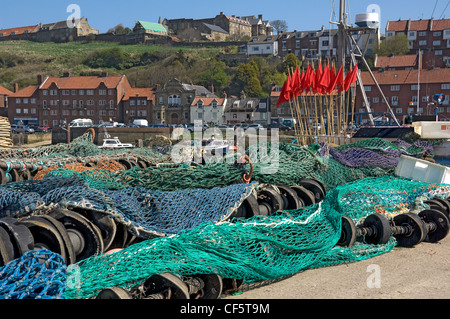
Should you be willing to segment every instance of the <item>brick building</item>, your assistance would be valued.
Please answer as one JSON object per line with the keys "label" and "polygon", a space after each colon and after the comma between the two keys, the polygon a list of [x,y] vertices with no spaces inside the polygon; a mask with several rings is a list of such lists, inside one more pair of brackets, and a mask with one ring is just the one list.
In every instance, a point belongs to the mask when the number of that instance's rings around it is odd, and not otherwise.
{"label": "brick building", "polygon": [[423,51],[423,69],[429,69],[446,67],[450,67],[450,19],[446,19],[436,20],[432,19],[420,20],[409,20],[388,21],[386,28],[386,40],[397,35],[406,35],[409,42],[410,54],[417,54],[419,49]]}
{"label": "brick building", "polygon": [[153,123],[153,108],[155,104],[155,90],[152,88],[131,88],[127,90],[125,95],[122,101],[123,102],[122,113],[123,123],[131,123],[137,119],[146,119],[149,123]]}
{"label": "brick building", "polygon": [[107,72],[99,76],[71,76],[67,72],[61,77],[49,77],[45,79],[39,74],[38,79],[38,85],[29,86],[12,94],[9,99],[8,116],[11,123],[16,123],[21,121],[25,124],[34,124],[54,126],[61,125],[77,118],[90,118],[96,123],[112,120],[119,122],[123,122],[124,109],[123,98],[131,87],[126,76],[108,76]]}
{"label": "brick building", "polygon": [[[450,69],[421,70],[420,75],[420,87],[418,86],[419,78],[419,69],[411,69],[409,70],[395,70],[379,72],[374,73],[376,79],[381,88],[398,120],[402,123],[406,117],[411,114],[416,115],[434,115],[436,107],[441,120],[450,120]],[[375,118],[382,115],[388,111],[387,106],[372,78],[368,72],[361,72],[361,77],[370,105],[371,110]],[[367,120],[366,110],[361,93],[358,86],[355,103],[355,112],[359,114],[357,118],[360,122]],[[433,98],[435,94],[443,94],[445,98],[441,104],[437,103]]]}
{"label": "brick building", "polygon": [[292,53],[301,59],[310,60],[316,60],[320,57],[324,58],[328,57],[332,57],[336,55],[337,42],[337,30],[326,30],[323,26],[321,30],[305,31],[282,32],[278,38],[279,56],[283,57],[290,53]]}

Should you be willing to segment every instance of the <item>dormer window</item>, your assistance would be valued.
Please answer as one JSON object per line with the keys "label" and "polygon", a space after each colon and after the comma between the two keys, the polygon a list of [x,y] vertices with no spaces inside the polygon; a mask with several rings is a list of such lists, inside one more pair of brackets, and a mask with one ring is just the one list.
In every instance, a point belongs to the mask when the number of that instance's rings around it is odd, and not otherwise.
{"label": "dormer window", "polygon": [[218,103],[215,99],[211,104],[211,105],[213,108],[217,108],[218,104]]}
{"label": "dormer window", "polygon": [[197,107],[201,108],[201,106],[202,108],[204,104],[202,100],[199,100],[197,103]]}

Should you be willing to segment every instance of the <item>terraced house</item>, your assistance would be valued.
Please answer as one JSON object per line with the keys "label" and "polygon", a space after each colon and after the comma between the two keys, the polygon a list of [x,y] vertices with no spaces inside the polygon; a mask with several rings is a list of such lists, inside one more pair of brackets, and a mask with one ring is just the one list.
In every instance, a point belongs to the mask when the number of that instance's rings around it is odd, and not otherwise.
{"label": "terraced house", "polygon": [[71,76],[68,72],[60,77],[48,77],[44,79],[42,75],[38,75],[38,85],[29,86],[12,94],[9,98],[8,116],[11,123],[17,123],[47,125],[53,127],[68,123],[77,118],[90,118],[96,123],[112,120],[122,123],[125,112],[123,100],[131,88],[126,76],[108,76],[107,72],[99,76]]}

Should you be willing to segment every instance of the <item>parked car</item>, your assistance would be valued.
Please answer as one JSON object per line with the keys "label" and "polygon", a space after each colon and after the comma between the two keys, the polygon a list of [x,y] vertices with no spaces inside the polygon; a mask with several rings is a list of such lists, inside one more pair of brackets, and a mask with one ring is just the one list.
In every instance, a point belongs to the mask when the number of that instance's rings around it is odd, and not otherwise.
{"label": "parked car", "polygon": [[280,130],[281,131],[289,131],[293,130],[293,128],[285,125],[283,124],[278,124],[272,123],[267,126],[268,129],[276,128]]}
{"label": "parked car", "polygon": [[33,129],[26,125],[20,125],[12,124],[11,127],[11,132],[14,134],[21,134],[19,133],[28,134],[32,134],[35,132],[34,129]]}
{"label": "parked car", "polygon": [[43,126],[31,125],[28,126],[36,132],[40,132],[47,133],[49,131],[48,128],[44,128]]}

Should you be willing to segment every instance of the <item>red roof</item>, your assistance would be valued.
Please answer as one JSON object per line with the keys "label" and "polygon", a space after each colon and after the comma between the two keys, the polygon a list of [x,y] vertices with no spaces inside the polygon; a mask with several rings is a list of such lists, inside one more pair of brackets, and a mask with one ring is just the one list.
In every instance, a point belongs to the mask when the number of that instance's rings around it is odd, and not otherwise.
{"label": "red roof", "polygon": [[126,94],[123,99],[124,101],[129,100],[130,97],[146,97],[150,100],[154,100],[155,96],[155,90],[152,88],[131,88],[127,90]]}
{"label": "red roof", "polygon": [[[387,32],[392,31],[398,32],[415,31],[425,31],[430,30],[430,22],[432,22],[431,25],[432,28],[431,31],[442,31],[450,28],[450,19],[446,19],[436,20],[424,19],[426,20],[407,20],[389,21],[386,30]],[[408,24],[410,21],[410,25],[408,30]]]}
{"label": "red roof", "polygon": [[411,21],[410,28],[409,30],[412,31],[425,31],[429,29],[430,24],[430,20],[417,20],[415,21]]}
{"label": "red roof", "polygon": [[[417,84],[418,80],[418,70],[399,70],[395,71],[374,72],[375,77],[380,85],[388,85]],[[450,69],[446,68],[445,69],[425,70],[421,70],[421,76],[420,76],[422,84],[429,83],[450,83]],[[363,84],[369,86],[375,84],[369,72],[361,72],[361,76]]]}
{"label": "red roof", "polygon": [[390,57],[382,56],[378,56],[376,60],[376,64],[375,67],[378,68],[398,68],[415,67],[417,64],[417,55],[402,55],[400,56],[394,56]]}
{"label": "red roof", "polygon": [[392,31],[398,32],[405,31],[407,28],[408,20],[401,20],[397,21],[388,21],[388,24],[386,30],[387,32]]}
{"label": "red roof", "polygon": [[99,87],[103,82],[106,87],[112,89],[117,87],[121,80],[123,76],[109,76],[105,77],[97,76],[72,76],[70,77],[49,77],[42,83],[41,89],[48,89],[54,82],[59,89],[64,89],[68,90],[73,89],[95,89]]}
{"label": "red roof", "polygon": [[441,31],[445,30],[450,29],[450,19],[443,19],[439,20],[434,20],[432,25],[433,31]]}
{"label": "red roof", "polygon": [[33,25],[35,26],[31,26],[14,28],[0,30],[0,36],[2,33],[4,38],[5,37],[9,36],[13,33],[15,33],[15,35],[21,34],[34,32],[38,27],[38,25]]}
{"label": "red roof", "polygon": [[5,88],[1,86],[0,87],[0,95],[5,95],[9,96],[13,94],[14,93]]}
{"label": "red roof", "polygon": [[18,92],[12,94],[10,97],[31,97],[35,93],[38,88],[39,87],[35,85],[31,85],[23,89],[18,91]]}
{"label": "red roof", "polygon": [[193,102],[192,104],[193,106],[197,105],[200,100],[202,101],[204,106],[210,106],[214,100],[217,101],[218,105],[222,106],[224,102],[225,99],[224,98],[208,97],[196,97]]}

